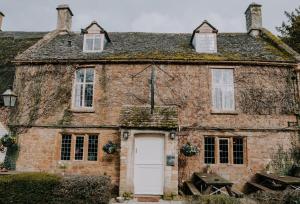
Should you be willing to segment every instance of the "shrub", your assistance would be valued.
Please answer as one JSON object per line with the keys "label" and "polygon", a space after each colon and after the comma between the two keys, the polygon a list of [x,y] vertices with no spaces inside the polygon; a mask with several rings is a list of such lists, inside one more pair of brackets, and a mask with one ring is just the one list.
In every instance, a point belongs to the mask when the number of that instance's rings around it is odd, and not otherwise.
{"label": "shrub", "polygon": [[3,176],[0,177],[0,203],[15,203],[13,204],[22,203],[49,203],[51,199],[52,194],[55,187],[59,185],[61,178],[57,176],[44,173],[22,173],[22,174]]}
{"label": "shrub", "polygon": [[204,196],[199,196],[193,197],[193,198],[190,203],[195,204],[238,204],[240,203],[239,199],[225,195],[202,195]]}
{"label": "shrub", "polygon": [[257,201],[261,204],[300,204],[300,192],[298,191],[290,190],[286,190],[282,192],[258,192],[250,195],[250,197]]}
{"label": "shrub", "polygon": [[3,176],[0,177],[0,204],[5,203],[22,204],[37,203],[42,204],[46,203],[53,204],[62,204],[66,203],[75,204],[87,203],[92,204],[105,204],[109,202],[111,191],[110,179],[105,176],[75,176],[63,178],[58,176],[44,173],[22,173],[22,174]]}
{"label": "shrub", "polygon": [[109,177],[103,176],[73,176],[71,177],[67,177],[61,181],[61,185],[57,189],[55,193],[58,198],[57,203],[81,203],[100,204],[104,204],[108,203],[111,196],[111,182]]}

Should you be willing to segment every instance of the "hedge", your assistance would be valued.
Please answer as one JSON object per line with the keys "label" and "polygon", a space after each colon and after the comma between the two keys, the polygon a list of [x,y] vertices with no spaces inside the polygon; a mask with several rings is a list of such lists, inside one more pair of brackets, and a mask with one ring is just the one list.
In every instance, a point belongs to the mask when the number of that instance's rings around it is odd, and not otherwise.
{"label": "hedge", "polygon": [[62,177],[45,173],[23,173],[21,174],[5,176],[0,176],[0,203],[6,204],[10,203],[19,204],[40,203],[41,204],[47,203],[54,204],[71,203],[78,203],[105,204],[109,202],[111,190],[111,182],[109,178],[105,176],[82,176]]}

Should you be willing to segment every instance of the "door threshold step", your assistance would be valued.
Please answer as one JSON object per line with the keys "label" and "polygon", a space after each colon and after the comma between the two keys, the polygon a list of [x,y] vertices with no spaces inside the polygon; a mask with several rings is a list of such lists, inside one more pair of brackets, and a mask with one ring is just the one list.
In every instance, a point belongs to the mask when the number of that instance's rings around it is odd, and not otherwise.
{"label": "door threshold step", "polygon": [[161,196],[138,196],[140,195],[134,197],[136,198],[138,202],[159,202],[161,198]]}

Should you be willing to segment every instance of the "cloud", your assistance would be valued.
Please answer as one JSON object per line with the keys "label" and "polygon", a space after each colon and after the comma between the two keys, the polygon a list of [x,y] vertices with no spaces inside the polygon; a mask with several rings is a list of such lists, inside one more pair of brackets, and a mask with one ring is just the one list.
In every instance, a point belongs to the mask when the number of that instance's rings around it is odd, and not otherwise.
{"label": "cloud", "polygon": [[168,33],[175,32],[184,32],[185,30],[183,25],[182,22],[178,21],[178,19],[171,18],[171,17],[165,14],[155,13],[143,13],[140,15],[132,22],[130,27],[132,31],[151,32],[158,32],[156,31],[163,32],[170,32]]}

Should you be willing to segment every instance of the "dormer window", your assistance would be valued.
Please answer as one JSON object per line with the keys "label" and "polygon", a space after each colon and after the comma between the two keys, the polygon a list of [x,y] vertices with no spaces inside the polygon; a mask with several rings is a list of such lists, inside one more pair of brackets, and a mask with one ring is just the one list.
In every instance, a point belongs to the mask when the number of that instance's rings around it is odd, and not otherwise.
{"label": "dormer window", "polygon": [[83,51],[86,52],[94,52],[92,53],[98,52],[102,52],[105,48],[105,46],[106,42],[110,42],[110,40],[107,33],[97,22],[93,21],[86,29],[82,30],[83,34],[84,34]]}
{"label": "dormer window", "polygon": [[104,37],[105,36],[101,36],[101,34],[85,34],[84,37],[84,51],[87,52],[101,52],[103,50],[103,46],[102,39],[100,39]]}
{"label": "dormer window", "polygon": [[206,21],[204,21],[201,25],[194,30],[192,37],[192,44],[197,52],[200,53],[216,53],[217,51],[217,34],[218,30],[216,29],[210,24]]}

